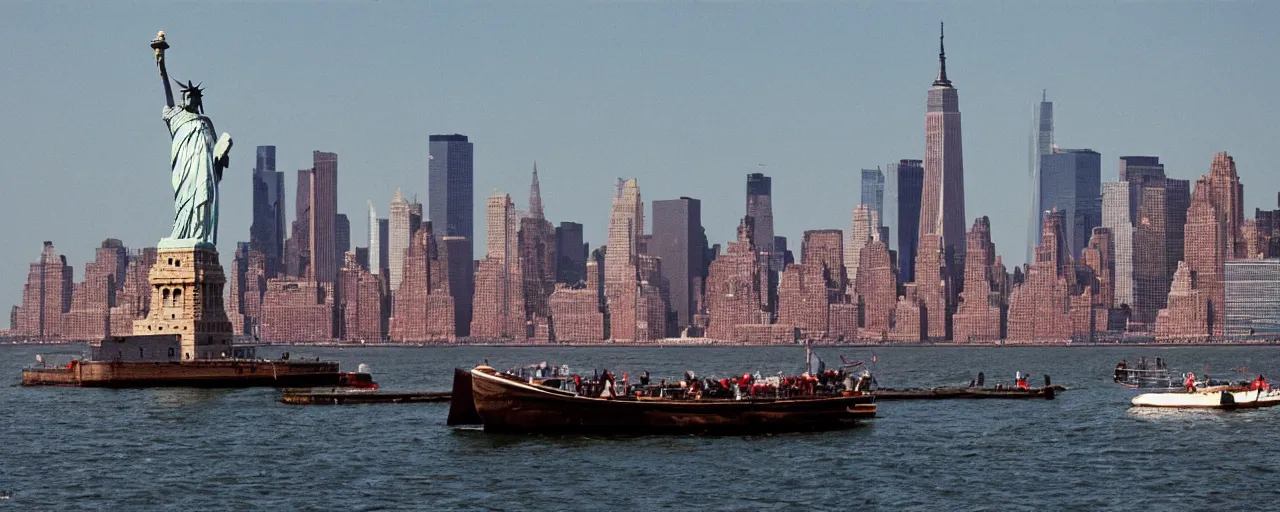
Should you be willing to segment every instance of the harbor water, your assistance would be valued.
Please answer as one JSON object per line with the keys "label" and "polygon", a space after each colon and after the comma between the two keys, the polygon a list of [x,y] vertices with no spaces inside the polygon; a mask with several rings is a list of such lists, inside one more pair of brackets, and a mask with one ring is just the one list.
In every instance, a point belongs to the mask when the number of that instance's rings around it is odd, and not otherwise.
{"label": "harbor water", "polygon": [[[82,345],[57,346],[0,346],[0,457],[0,510],[266,509],[271,510],[849,510],[854,508],[896,510],[1252,510],[1269,508],[1277,493],[1280,443],[1275,434],[1280,408],[1240,412],[1137,411],[1128,405],[1135,392],[1111,383],[1112,369],[1122,359],[1162,357],[1172,369],[1237,381],[1280,372],[1280,347],[1045,347],[815,348],[831,369],[841,359],[871,361],[879,384],[885,387],[965,385],[983,370],[988,385],[1012,382],[1016,370],[1070,388],[1055,400],[1002,400],[885,402],[878,418],[859,428],[837,432],[738,437],[584,436],[512,436],[444,426],[448,404],[329,406],[285,406],[274,389],[119,389],[17,388],[20,368],[35,362],[37,354],[62,365],[85,349]],[[263,347],[259,355],[335,359],[348,371],[366,362],[384,390],[446,390],[454,369],[484,362],[501,369],[544,361],[590,375],[596,368],[633,377],[647,368],[655,380],[677,378],[689,369],[702,376],[803,371],[803,347],[666,348],[359,348]]]}

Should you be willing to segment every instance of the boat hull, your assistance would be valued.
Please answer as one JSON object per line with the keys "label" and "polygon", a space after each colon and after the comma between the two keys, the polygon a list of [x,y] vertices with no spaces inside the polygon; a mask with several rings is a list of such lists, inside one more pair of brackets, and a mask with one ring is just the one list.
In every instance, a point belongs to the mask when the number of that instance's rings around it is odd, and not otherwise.
{"label": "boat hull", "polygon": [[1262,391],[1223,391],[1187,393],[1183,392],[1165,393],[1146,393],[1133,398],[1131,402],[1133,406],[1144,407],[1220,409],[1239,409],[1269,407],[1280,405],[1280,390]]}
{"label": "boat hull", "polygon": [[486,432],[596,433],[623,434],[745,434],[834,430],[852,427],[875,415],[874,398],[868,395],[804,399],[766,400],[712,400],[612,399],[589,398],[558,390],[516,382],[503,377],[474,370],[470,373],[475,411]]}

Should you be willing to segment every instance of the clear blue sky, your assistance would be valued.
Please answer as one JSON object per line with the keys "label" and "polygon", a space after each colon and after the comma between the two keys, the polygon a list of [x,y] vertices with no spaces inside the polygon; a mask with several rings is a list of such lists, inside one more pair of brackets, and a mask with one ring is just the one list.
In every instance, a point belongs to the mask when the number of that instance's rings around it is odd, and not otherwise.
{"label": "clear blue sky", "polygon": [[426,198],[427,136],[436,133],[464,133],[475,143],[476,220],[483,222],[484,197],[499,187],[525,208],[532,162],[538,161],[547,214],[554,221],[582,221],[593,246],[603,242],[615,177],[637,177],[646,201],[686,195],[703,199],[704,224],[713,243],[727,241],[744,209],[744,174],[761,170],[773,176],[776,231],[796,241],[804,229],[847,228],[858,196],[858,169],[922,156],[926,91],[936,72],[937,21],[946,20],[949,76],[961,92],[968,217],[991,215],[997,251],[1011,263],[1022,262],[1028,219],[1028,136],[1033,105],[1045,87],[1056,104],[1058,144],[1102,152],[1104,180],[1114,179],[1118,155],[1158,154],[1173,177],[1192,178],[1206,172],[1214,151],[1234,154],[1246,189],[1246,208],[1274,208],[1280,177],[1276,170],[1277,2],[1070,2],[852,2],[742,3],[409,2],[385,1],[336,2],[6,2],[0,14],[0,148],[0,304],[17,303],[28,264],[38,257],[41,240],[53,240],[83,278],[83,266],[103,238],[118,237],[133,249],[151,245],[168,233],[172,206],[167,164],[169,142],[160,114],[163,98],[148,42],[160,28],[169,34],[171,74],[205,83],[207,113],[237,141],[224,183],[220,246],[224,255],[248,235],[253,146],[278,145],[278,169],[287,171],[289,211],[293,212],[295,169],[309,167],[312,149],[339,153],[340,210],[351,216],[355,243],[366,239],[365,200],[373,198],[383,216],[397,186]]}

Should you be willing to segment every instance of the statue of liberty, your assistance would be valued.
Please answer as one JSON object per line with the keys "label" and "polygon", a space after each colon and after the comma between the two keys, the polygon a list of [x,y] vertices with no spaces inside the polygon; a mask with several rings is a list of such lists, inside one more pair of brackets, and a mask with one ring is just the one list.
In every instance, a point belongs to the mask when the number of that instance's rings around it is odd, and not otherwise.
{"label": "statue of liberty", "polygon": [[217,243],[218,185],[229,162],[229,154],[232,144],[230,134],[224,133],[215,141],[215,131],[211,120],[203,114],[202,88],[191,81],[184,83],[174,80],[181,88],[182,104],[176,106],[164,58],[164,52],[168,47],[162,30],[151,43],[164,87],[166,106],[163,110],[163,116],[171,136],[171,176],[174,193],[175,216],[170,236],[160,240],[159,248],[187,248],[199,245],[213,245]]}

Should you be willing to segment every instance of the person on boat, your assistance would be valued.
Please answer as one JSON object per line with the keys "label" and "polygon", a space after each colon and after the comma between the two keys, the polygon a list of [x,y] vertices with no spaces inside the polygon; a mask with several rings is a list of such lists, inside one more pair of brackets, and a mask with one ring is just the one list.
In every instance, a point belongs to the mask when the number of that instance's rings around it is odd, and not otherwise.
{"label": "person on boat", "polygon": [[1184,386],[1188,392],[1194,392],[1195,390],[1196,378],[1194,372],[1189,372],[1184,382]]}
{"label": "person on boat", "polygon": [[1258,375],[1258,377],[1251,383],[1250,388],[1251,390],[1270,391],[1270,386],[1263,375]]}
{"label": "person on boat", "polygon": [[1023,376],[1019,371],[1016,381],[1017,388],[1023,390],[1029,390],[1030,388],[1026,376]]}
{"label": "person on boat", "polygon": [[648,386],[650,382],[650,374],[646,369],[640,376],[640,386]]}

